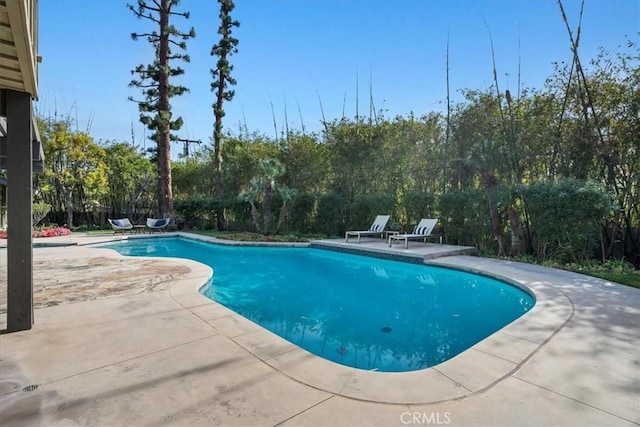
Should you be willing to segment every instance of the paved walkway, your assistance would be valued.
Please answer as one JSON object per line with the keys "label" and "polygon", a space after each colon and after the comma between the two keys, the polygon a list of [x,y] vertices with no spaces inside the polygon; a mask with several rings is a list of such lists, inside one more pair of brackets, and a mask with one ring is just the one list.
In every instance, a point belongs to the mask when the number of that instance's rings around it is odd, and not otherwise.
{"label": "paved walkway", "polygon": [[[454,358],[432,368],[412,373],[381,373],[351,369],[311,355],[201,295],[198,290],[213,274],[210,268],[188,260],[175,259],[125,258],[109,250],[79,246],[34,249],[35,325],[31,331],[0,335],[0,420],[3,425],[93,425],[97,426],[150,425],[301,425],[305,426],[354,425],[390,426],[444,424],[465,426],[504,425],[640,425],[640,290],[568,272],[519,263],[448,254],[452,248],[431,244],[425,246],[415,243],[407,253],[421,253],[431,264],[493,274],[530,289],[537,296],[536,306],[523,317]],[[351,248],[396,256],[406,251],[369,239]],[[54,240],[60,244],[88,243],[112,238],[75,235]],[[6,280],[6,250],[0,249],[0,287]]]}

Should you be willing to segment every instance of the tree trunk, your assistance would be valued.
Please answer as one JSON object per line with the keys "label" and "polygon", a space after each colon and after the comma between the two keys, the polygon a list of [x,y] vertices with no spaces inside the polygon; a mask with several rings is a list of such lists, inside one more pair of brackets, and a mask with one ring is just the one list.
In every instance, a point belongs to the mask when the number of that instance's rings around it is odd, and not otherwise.
{"label": "tree trunk", "polygon": [[487,200],[490,212],[490,215],[492,223],[492,230],[499,247],[498,256],[504,256],[505,252],[503,235],[502,231],[500,218],[498,212],[496,204],[492,200],[489,189],[486,193]]}
{"label": "tree trunk", "polygon": [[278,221],[277,225],[276,234],[278,234],[280,230],[282,225],[285,221],[288,215],[288,206],[286,202],[283,202],[283,204],[281,207]]}
{"label": "tree trunk", "polygon": [[223,193],[222,178],[221,180],[222,146],[222,121],[224,114],[223,105],[224,99],[225,79],[226,77],[223,69],[218,69],[218,80],[216,98],[216,102],[214,108],[215,123],[214,128],[214,168],[215,184],[214,189],[216,197],[222,197]]}
{"label": "tree trunk", "polygon": [[171,116],[169,100],[169,32],[165,30],[169,25],[170,0],[162,0],[160,15],[160,29],[161,33],[159,45],[159,105],[158,118],[159,124],[157,137],[158,159],[158,172],[159,176],[158,189],[158,197],[160,216],[165,217],[171,216],[173,209],[172,182],[170,156],[170,126]]}
{"label": "tree trunk", "polygon": [[497,184],[495,176],[491,172],[487,172],[482,175],[482,182],[484,187],[492,224],[492,230],[499,247],[498,256],[504,256],[505,252],[503,235],[500,217],[498,211],[496,203],[492,200],[491,191]]}
{"label": "tree trunk", "polygon": [[250,203],[251,207],[251,211],[253,222],[257,232],[259,233],[261,232],[260,228],[259,213],[254,203],[252,202]]}
{"label": "tree trunk", "polygon": [[[222,122],[224,115],[223,107],[225,88],[225,75],[224,71],[221,67],[218,71],[218,84],[216,96],[216,102],[214,108],[215,123],[214,128],[214,157],[213,161],[214,167],[214,194],[216,198],[220,200],[223,196],[223,189],[221,172],[222,154]],[[224,208],[220,207],[216,213],[218,230],[222,231],[225,223]]]}
{"label": "tree trunk", "polygon": [[271,202],[273,190],[272,186],[269,183],[266,188],[263,201],[264,217],[264,235],[270,235],[271,217]]}
{"label": "tree trunk", "polygon": [[73,211],[72,194],[72,190],[64,188],[62,190],[64,200],[66,215],[66,225],[70,230],[73,226]]}
{"label": "tree trunk", "polygon": [[513,205],[508,206],[508,211],[511,233],[511,239],[510,256],[514,257],[521,254],[521,228],[519,216],[517,211]]}

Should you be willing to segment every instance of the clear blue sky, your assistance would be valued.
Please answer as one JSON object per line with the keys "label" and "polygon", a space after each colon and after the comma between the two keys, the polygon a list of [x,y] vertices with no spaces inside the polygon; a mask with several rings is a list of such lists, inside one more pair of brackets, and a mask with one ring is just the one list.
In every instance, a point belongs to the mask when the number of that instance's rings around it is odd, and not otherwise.
{"label": "clear blue sky", "polygon": [[[279,132],[284,122],[286,105],[289,127],[301,130],[300,110],[307,131],[319,131],[321,118],[319,95],[327,120],[341,118],[344,106],[347,118],[355,115],[356,87],[359,87],[359,111],[368,115],[370,82],[376,110],[384,109],[386,117],[443,110],[446,100],[446,47],[449,40],[451,90],[454,100],[460,100],[459,89],[486,89],[492,84],[491,33],[501,89],[516,92],[520,65],[522,87],[541,89],[545,79],[553,73],[552,62],[572,60],[567,31],[555,0],[279,0],[237,0],[232,16],[242,24],[233,34],[239,39],[239,52],[231,58],[237,83],[235,99],[226,104],[225,128],[236,131],[242,122],[250,129],[274,137],[272,102]],[[126,7],[126,0],[40,0],[39,49],[43,59],[39,69],[40,95],[36,107],[40,115],[71,116],[81,131],[88,128],[97,141],[112,140],[130,142],[132,122],[137,144],[150,146],[134,103],[127,100],[128,96],[141,97],[138,91],[128,87],[133,67],[151,60],[152,48],[145,40],[132,41],[130,32],[144,32],[152,29],[145,20],[137,20]],[[173,100],[173,111],[186,122],[177,136],[210,142],[213,126],[211,70],[215,60],[210,54],[211,46],[218,41],[219,6],[216,0],[182,0],[177,10],[191,12],[191,19],[176,18],[171,22],[182,30],[193,26],[198,36],[188,42],[189,64],[180,64],[187,72],[174,82],[190,87],[190,92]],[[585,0],[580,52],[584,64],[596,56],[599,46],[614,52],[623,50],[627,39],[638,41],[640,26],[640,2],[636,0]],[[575,30],[579,20],[580,0],[563,0],[571,27]],[[172,155],[182,151],[180,145],[174,145]]]}

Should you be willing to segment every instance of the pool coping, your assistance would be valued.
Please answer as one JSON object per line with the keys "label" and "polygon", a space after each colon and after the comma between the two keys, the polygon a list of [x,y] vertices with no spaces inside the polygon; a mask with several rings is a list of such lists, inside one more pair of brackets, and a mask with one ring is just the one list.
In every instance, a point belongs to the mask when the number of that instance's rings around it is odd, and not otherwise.
{"label": "pool coping", "polygon": [[[216,278],[213,268],[208,276],[198,269],[193,279],[175,284],[169,290],[171,297],[184,308],[261,361],[287,377],[313,388],[350,399],[369,402],[410,405],[431,404],[467,398],[490,389],[515,373],[561,330],[574,314],[573,304],[566,294],[555,288],[547,281],[525,283],[517,277],[479,268],[442,263],[439,258],[423,260],[426,264],[490,276],[515,285],[533,295],[537,302],[530,311],[493,334],[449,360],[429,368],[408,372],[376,372],[347,367],[314,355],[203,295],[200,290]],[[225,243],[231,245],[303,247],[314,245],[303,243],[289,244],[246,242]],[[221,239],[186,233],[171,233],[175,235],[206,242],[219,243]],[[358,251],[366,253],[367,247],[359,244]],[[189,265],[198,264],[209,270],[208,266],[189,260]],[[376,247],[374,252],[379,254],[385,249]],[[125,236],[134,239],[139,236]]]}

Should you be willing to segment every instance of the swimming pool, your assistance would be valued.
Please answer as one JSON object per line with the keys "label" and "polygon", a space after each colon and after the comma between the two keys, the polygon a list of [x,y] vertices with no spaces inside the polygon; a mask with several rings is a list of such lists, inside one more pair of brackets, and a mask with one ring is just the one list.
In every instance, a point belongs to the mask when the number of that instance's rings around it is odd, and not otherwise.
{"label": "swimming pool", "polygon": [[202,291],[208,297],[304,349],[328,360],[355,368],[388,372],[412,371],[433,366],[451,358],[513,321],[532,308],[535,302],[529,294],[515,287],[490,278],[453,270],[309,248],[254,247],[218,245],[182,238],[135,239],[101,246],[110,248],[128,256],[160,256],[188,258],[211,266],[214,270],[214,281]]}

